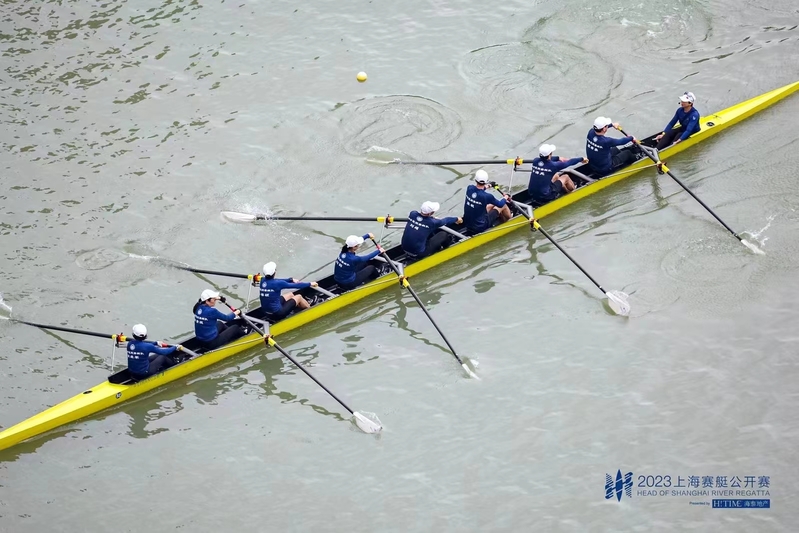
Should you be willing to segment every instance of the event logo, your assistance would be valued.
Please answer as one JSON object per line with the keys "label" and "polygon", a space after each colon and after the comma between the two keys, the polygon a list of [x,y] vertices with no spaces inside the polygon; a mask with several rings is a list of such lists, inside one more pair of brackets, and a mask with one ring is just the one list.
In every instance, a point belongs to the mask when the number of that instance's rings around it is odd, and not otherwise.
{"label": "event logo", "polygon": [[613,477],[609,474],[606,473],[605,494],[605,499],[611,499],[615,496],[619,502],[625,492],[628,497],[632,498],[632,492],[633,482],[632,483],[633,472],[627,472],[623,477],[620,470],[618,470],[614,481]]}

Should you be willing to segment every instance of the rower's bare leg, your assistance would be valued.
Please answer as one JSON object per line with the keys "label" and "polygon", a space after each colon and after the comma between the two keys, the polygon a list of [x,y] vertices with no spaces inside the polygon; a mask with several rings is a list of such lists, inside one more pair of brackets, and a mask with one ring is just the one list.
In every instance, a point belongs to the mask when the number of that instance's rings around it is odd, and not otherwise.
{"label": "rower's bare leg", "polygon": [[512,216],[509,205],[506,204],[505,206],[500,209],[498,209],[499,213],[500,220],[501,222],[505,222],[511,219],[513,217]]}
{"label": "rower's bare leg", "polygon": [[557,178],[562,183],[565,190],[569,193],[575,191],[575,186],[573,182],[569,176],[565,175],[561,175],[561,176]]}
{"label": "rower's bare leg", "polygon": [[296,307],[301,310],[306,309],[308,309],[310,306],[309,302],[306,300],[300,295],[294,295],[293,297],[296,303]]}

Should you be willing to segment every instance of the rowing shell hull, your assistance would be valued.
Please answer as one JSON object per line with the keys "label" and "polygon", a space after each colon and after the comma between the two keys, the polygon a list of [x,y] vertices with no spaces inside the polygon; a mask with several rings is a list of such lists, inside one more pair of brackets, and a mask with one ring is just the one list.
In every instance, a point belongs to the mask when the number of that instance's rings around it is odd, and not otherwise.
{"label": "rowing shell hull", "polygon": [[[137,383],[126,385],[116,384],[106,381],[32,417],[0,433],[0,451],[23,441],[113,407],[212,365],[250,348],[261,345],[263,339],[257,334],[251,334],[219,349],[204,354]],[[685,141],[661,151],[664,158],[683,151],[772,105],[799,90],[799,81],[738,104],[712,115],[700,118],[702,130]],[[398,286],[396,275],[390,274],[352,291],[337,296],[274,324],[270,329],[271,335],[278,336],[339,310],[381,290]],[[409,277],[423,272],[518,229],[530,227],[527,218],[518,216],[485,232],[461,241],[432,256],[411,264],[404,271]],[[540,219],[624,179],[628,178],[651,164],[648,159],[643,159],[612,176],[592,183],[535,210],[535,217]]]}

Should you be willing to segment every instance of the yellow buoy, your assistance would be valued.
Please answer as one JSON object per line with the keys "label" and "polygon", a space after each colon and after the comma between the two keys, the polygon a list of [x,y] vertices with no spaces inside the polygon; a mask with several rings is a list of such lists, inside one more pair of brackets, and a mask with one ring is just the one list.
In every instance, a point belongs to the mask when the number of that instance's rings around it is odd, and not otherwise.
{"label": "yellow buoy", "polygon": [[367,79],[367,75],[366,73],[362,71],[357,74],[356,79],[361,83],[366,81]]}

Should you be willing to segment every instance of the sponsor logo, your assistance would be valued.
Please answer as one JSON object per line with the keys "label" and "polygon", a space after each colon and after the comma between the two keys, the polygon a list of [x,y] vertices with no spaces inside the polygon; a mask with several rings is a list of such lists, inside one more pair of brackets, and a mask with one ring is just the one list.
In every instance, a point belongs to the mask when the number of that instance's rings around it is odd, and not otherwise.
{"label": "sponsor logo", "polygon": [[120,399],[122,396],[122,392],[118,392],[116,395],[116,399]]}
{"label": "sponsor logo", "polygon": [[633,484],[632,480],[633,472],[627,472],[623,477],[619,468],[616,475],[615,480],[611,475],[606,473],[605,492],[605,499],[611,499],[615,496],[620,503],[622,497],[625,492],[628,497],[632,498],[632,488]]}

